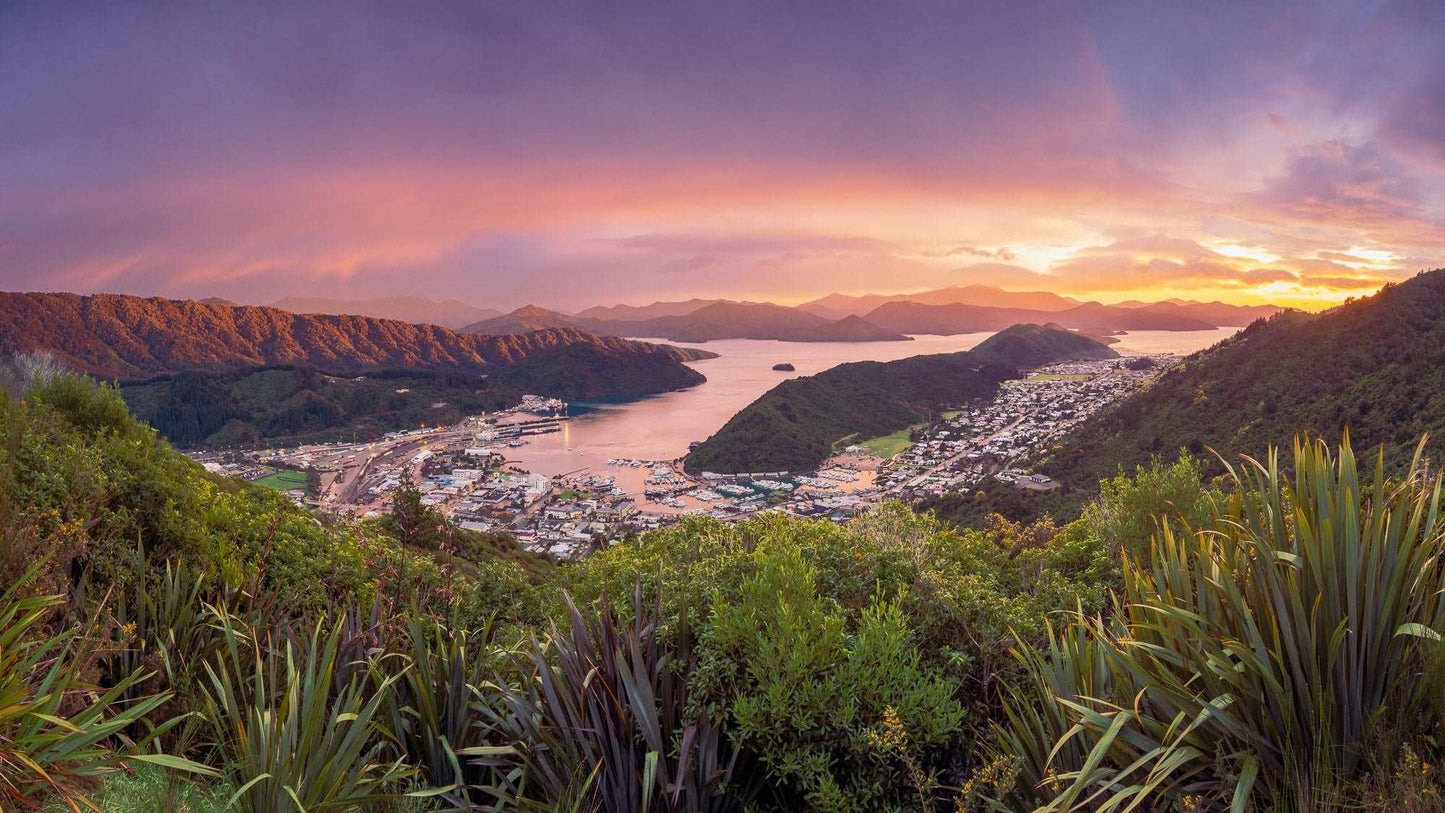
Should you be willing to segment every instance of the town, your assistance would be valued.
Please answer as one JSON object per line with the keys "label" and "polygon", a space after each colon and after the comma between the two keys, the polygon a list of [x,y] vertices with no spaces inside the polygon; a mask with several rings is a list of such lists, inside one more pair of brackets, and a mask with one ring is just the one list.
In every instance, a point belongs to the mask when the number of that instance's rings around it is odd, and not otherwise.
{"label": "town", "polygon": [[415,485],[423,500],[461,528],[509,532],[526,548],[560,558],[583,556],[595,545],[701,514],[731,521],[769,511],[843,521],[886,499],[912,500],[976,487],[989,478],[1027,490],[1046,491],[1058,486],[1046,476],[1029,472],[1029,461],[1087,417],[1139,387],[1179,358],[1163,354],[1051,365],[1003,383],[993,398],[944,412],[936,423],[912,427],[900,436],[854,442],[851,438],[818,471],[688,475],[678,460],[609,459],[601,470],[586,468],[550,477],[524,470],[507,455],[536,436],[564,429],[566,403],[530,395],[510,410],[467,418],[454,425],[391,433],[375,441],[193,454],[208,469],[281,488],[296,502],[348,518],[371,518],[389,511],[391,494],[406,481]]}

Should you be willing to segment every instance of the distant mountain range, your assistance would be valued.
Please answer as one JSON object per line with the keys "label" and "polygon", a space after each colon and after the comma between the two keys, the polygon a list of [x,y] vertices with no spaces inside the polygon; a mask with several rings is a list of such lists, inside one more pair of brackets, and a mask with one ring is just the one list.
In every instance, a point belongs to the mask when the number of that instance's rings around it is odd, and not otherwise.
{"label": "distant mountain range", "polygon": [[[1066,312],[1084,305],[1104,307],[1098,303],[1089,303],[1049,292],[1015,292],[984,285],[950,287],[908,294],[851,296],[835,294],[802,304],[799,308],[831,319],[852,313],[872,320],[879,307],[891,303],[915,303],[925,305],[967,305],[1043,314]],[[1220,302],[1200,302],[1172,299],[1159,302],[1126,301],[1110,307],[1142,311],[1197,320],[1213,327],[1241,327],[1285,309],[1271,305],[1249,306],[1232,305]],[[1171,327],[1161,328],[1136,327],[1135,329],[1196,329]]]}
{"label": "distant mountain range", "polygon": [[1097,492],[1099,479],[1146,464],[1155,456],[1172,461],[1182,448],[1201,458],[1209,469],[1219,469],[1211,449],[1233,462],[1239,453],[1261,454],[1269,443],[1287,450],[1297,433],[1309,432],[1337,444],[1347,428],[1363,465],[1373,465],[1373,450],[1383,444],[1390,474],[1401,470],[1423,433],[1435,432],[1426,453],[1436,460],[1445,459],[1440,427],[1445,424],[1445,273],[1444,269],[1423,273],[1366,298],[1317,314],[1286,312],[1254,324],[1225,341],[1190,356],[1161,375],[1150,387],[1125,399],[1082,424],[1039,468],[1065,485],[1063,490],[1046,496],[1021,494],[1009,487],[988,489],[990,499],[948,498],[928,505],[958,520],[976,521],[994,509],[1021,520],[1049,512],[1065,520]]}
{"label": "distant mountain range", "polygon": [[949,287],[909,294],[852,296],[836,293],[798,305],[799,309],[834,319],[849,315],[863,316],[890,302],[912,302],[929,305],[962,304],[1001,308],[1014,308],[1041,311],[1063,311],[1082,303],[1076,300],[1048,292],[1013,292],[986,285],[970,285]]}
{"label": "distant mountain range", "polygon": [[696,342],[738,338],[792,341],[898,341],[919,334],[947,335],[998,330],[1016,323],[1055,322],[1071,329],[1100,336],[1138,330],[1195,331],[1225,326],[1242,326],[1283,310],[1274,306],[1236,306],[1218,302],[1202,303],[1176,300],[1156,303],[1131,302],[1113,306],[1079,301],[1048,292],[1011,292],[979,284],[909,294],[850,296],[837,293],[793,308],[766,303],[706,299],[590,308],[573,315],[530,305],[501,316],[477,321],[462,328],[466,332],[506,334],[569,326],[604,335]]}
{"label": "distant mountain range", "polygon": [[464,333],[477,333],[491,335],[504,335],[558,328],[567,328],[580,329],[583,321],[577,317],[532,305],[527,305],[508,313],[485,319],[463,326],[460,330]]}
{"label": "distant mountain range", "polygon": [[883,328],[918,334],[949,335],[963,333],[999,330],[1012,324],[1032,322],[1051,321],[1068,328],[1094,334],[1104,334],[1133,330],[1192,331],[1215,329],[1215,324],[1182,314],[1163,314],[1144,309],[1129,309],[1090,303],[1074,306],[1066,310],[1052,312],[1015,308],[992,307],[960,304],[934,305],[900,301],[883,304],[863,318]]}
{"label": "distant mountain range", "polygon": [[[286,297],[273,302],[271,307],[300,314],[358,315],[382,319],[390,319],[419,324],[435,324],[451,328],[457,328],[482,320],[500,316],[502,311],[488,308],[480,308],[452,299],[440,301],[420,296],[394,296],[388,297],[356,300],[319,297]],[[231,304],[221,300],[215,304]]]}
{"label": "distant mountain range", "polygon": [[[459,333],[443,327],[348,315],[299,315],[269,307],[205,304],[198,302],[106,294],[87,296],[64,293],[0,293],[0,355],[39,349],[51,350],[74,368],[103,377],[132,379],[185,370],[221,371],[280,364],[301,365],[337,373],[392,369],[490,374],[575,344],[594,348],[593,360],[627,369],[636,363],[650,371],[636,381],[630,395],[656,392],[702,378],[681,363],[715,356],[704,351],[597,336],[571,327],[502,336]],[[657,378],[656,358],[665,359],[668,375]]]}
{"label": "distant mountain range", "polygon": [[[577,318],[608,320],[640,321],[658,317],[687,315],[708,306],[729,300],[695,298],[684,301],[660,301],[644,306],[617,305],[608,307],[598,306],[590,307],[575,314]],[[758,304],[745,301],[739,304]]]}
{"label": "distant mountain range", "polygon": [[1201,320],[1219,326],[1241,327],[1248,325],[1261,318],[1267,318],[1285,309],[1271,305],[1243,306],[1217,302],[1201,302],[1182,300],[1168,300],[1154,303],[1145,303],[1133,301],[1119,303],[1114,306],[1161,314],[1185,316]]}
{"label": "distant mountain range", "polygon": [[[857,317],[831,320],[797,309],[766,303],[714,301],[685,314],[652,316],[644,319],[607,319],[572,316],[534,306],[527,306],[500,317],[481,321],[463,328],[467,332],[499,334],[546,328],[568,327],[585,330],[601,335],[667,339],[675,341],[694,342],[727,339],[764,339],[811,342],[908,341],[909,337],[871,324]],[[652,310],[663,310],[662,305],[672,303],[655,303]]]}
{"label": "distant mountain range", "polygon": [[939,410],[993,394],[1001,381],[1018,376],[1018,370],[1066,360],[1113,358],[1119,354],[1098,341],[1055,324],[1013,325],[966,352],[917,356],[890,362],[861,362],[842,364],[815,375],[783,381],[734,416],[724,427],[688,454],[684,462],[686,470],[724,473],[794,471],[817,467],[845,439],[867,440],[937,418]]}

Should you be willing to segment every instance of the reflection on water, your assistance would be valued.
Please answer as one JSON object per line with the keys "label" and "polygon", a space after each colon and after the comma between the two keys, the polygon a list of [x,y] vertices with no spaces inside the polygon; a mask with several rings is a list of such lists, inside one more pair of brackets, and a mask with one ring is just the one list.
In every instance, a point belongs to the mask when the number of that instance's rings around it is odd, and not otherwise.
{"label": "reflection on water", "polygon": [[[506,449],[507,458],[525,469],[548,476],[585,469],[617,476],[617,485],[639,495],[650,469],[607,467],[608,459],[672,460],[685,455],[691,442],[705,440],[723,426],[733,415],[779,382],[792,377],[811,375],[845,362],[868,360],[887,361],[916,355],[951,352],[973,348],[992,333],[977,333],[952,336],[920,336],[910,342],[811,343],[747,340],[727,340],[685,345],[720,353],[720,357],[690,364],[707,377],[707,382],[691,389],[651,396],[623,403],[578,405],[587,410],[566,423],[563,432],[531,438],[527,446]],[[1114,347],[1124,353],[1192,352],[1234,334],[1236,327],[1208,331],[1179,332],[1143,331],[1123,335]],[[772,371],[772,365],[784,362],[794,364],[795,372]]]}
{"label": "reflection on water", "polygon": [[[610,458],[672,460],[685,455],[691,442],[707,439],[733,415],[776,384],[789,378],[814,374],[842,363],[865,360],[887,361],[922,354],[943,353],[969,349],[989,336],[989,332],[951,336],[923,336],[909,342],[815,343],[750,340],[725,340],[696,344],[676,343],[720,353],[719,357],[689,364],[708,378],[706,382],[691,389],[651,396],[623,403],[582,404],[586,411],[567,422],[564,432],[533,437],[525,447],[506,449],[507,458],[530,471],[553,476],[586,467],[595,472],[615,475],[620,486],[639,494],[649,469],[607,467]],[[772,365],[784,362],[794,364],[795,372],[773,371]]]}
{"label": "reflection on water", "polygon": [[1135,331],[1118,336],[1119,342],[1111,346],[1121,353],[1127,355],[1169,353],[1189,354],[1211,346],[1239,332],[1242,327],[1222,327],[1209,330],[1177,332],[1165,331]]}

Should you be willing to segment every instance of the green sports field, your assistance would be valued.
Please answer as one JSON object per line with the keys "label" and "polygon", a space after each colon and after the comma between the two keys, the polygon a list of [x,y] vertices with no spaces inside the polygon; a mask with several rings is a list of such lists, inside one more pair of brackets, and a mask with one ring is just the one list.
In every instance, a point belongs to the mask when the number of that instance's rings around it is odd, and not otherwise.
{"label": "green sports field", "polygon": [[283,491],[297,489],[308,490],[310,483],[309,475],[305,472],[293,470],[281,469],[271,474],[253,481],[257,484]]}
{"label": "green sports field", "polygon": [[885,458],[890,458],[911,446],[910,432],[921,425],[915,425],[890,434],[864,441],[859,444],[868,450],[871,454]]}

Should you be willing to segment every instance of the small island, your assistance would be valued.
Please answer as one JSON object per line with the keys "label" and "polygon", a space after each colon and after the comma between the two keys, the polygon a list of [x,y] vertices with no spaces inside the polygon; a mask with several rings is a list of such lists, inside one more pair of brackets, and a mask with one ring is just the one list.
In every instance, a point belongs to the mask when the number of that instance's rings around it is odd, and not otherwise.
{"label": "small island", "polygon": [[772,370],[777,371],[792,372],[796,370],[795,366],[793,364],[784,362],[785,363],[779,363],[772,366]]}

